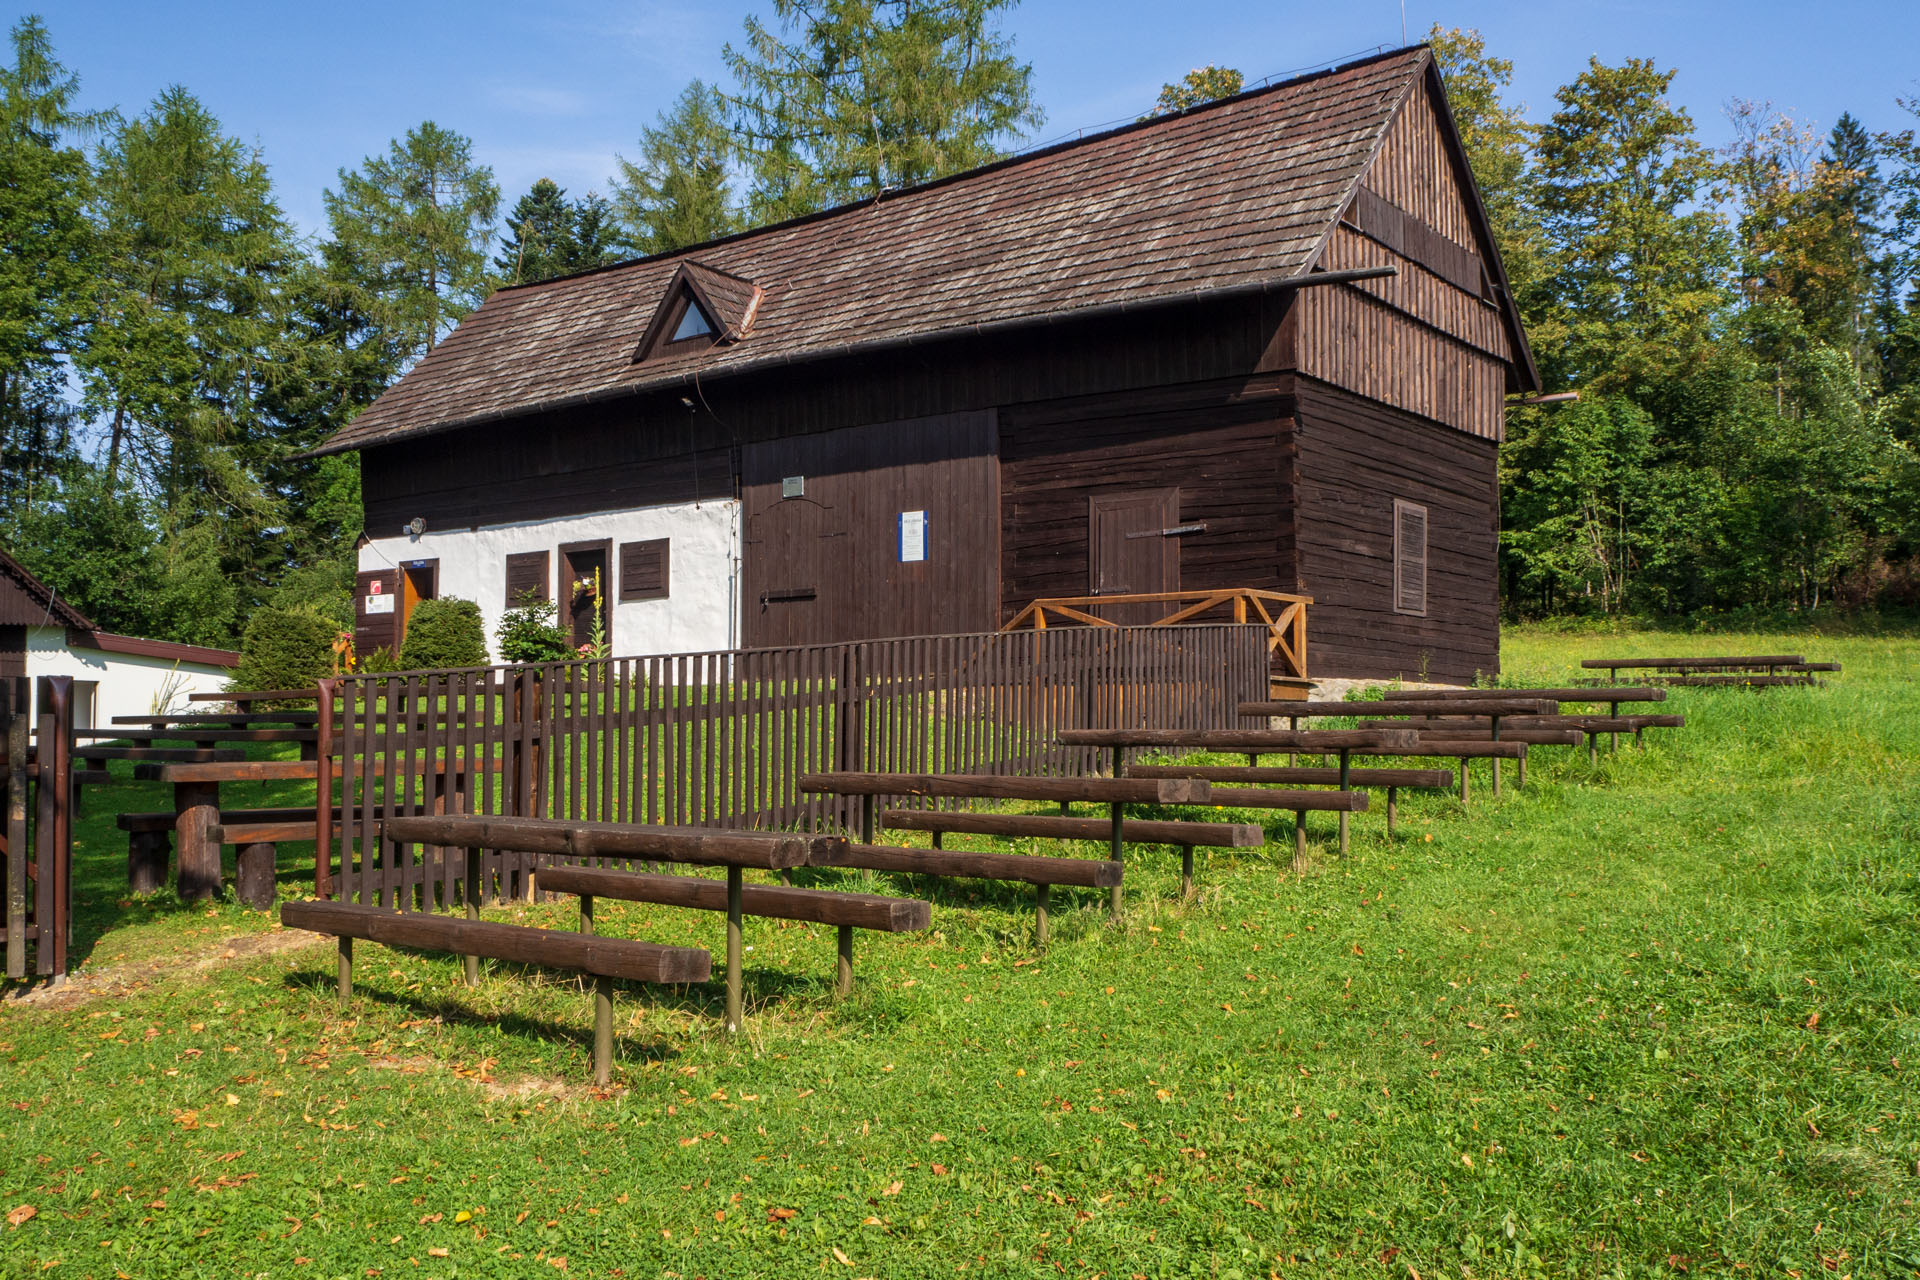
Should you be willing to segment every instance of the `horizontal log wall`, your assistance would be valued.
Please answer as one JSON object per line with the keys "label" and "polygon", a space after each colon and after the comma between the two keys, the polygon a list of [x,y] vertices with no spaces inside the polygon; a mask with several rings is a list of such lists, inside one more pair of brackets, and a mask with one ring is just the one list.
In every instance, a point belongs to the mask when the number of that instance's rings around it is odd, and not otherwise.
{"label": "horizontal log wall", "polygon": [[1293,554],[1290,514],[1293,462],[1286,428],[1292,408],[1290,375],[1259,375],[1108,397],[1092,397],[1013,406],[1000,413],[1002,610],[1007,618],[1038,597],[1085,595],[1089,589],[1089,499],[1097,495],[1147,489],[1179,488],[1181,523],[1205,523],[1207,531],[1179,537],[1179,588],[1240,587],[1291,590]]}
{"label": "horizontal log wall", "polygon": [[[1302,378],[1297,386],[1300,484],[1297,518],[1301,591],[1314,597],[1311,613],[1312,670],[1353,677],[1463,681],[1498,671],[1499,622],[1495,562],[1498,510],[1495,444],[1317,382]],[[1423,504],[1428,510],[1426,615],[1422,618],[1393,611],[1394,499]]]}

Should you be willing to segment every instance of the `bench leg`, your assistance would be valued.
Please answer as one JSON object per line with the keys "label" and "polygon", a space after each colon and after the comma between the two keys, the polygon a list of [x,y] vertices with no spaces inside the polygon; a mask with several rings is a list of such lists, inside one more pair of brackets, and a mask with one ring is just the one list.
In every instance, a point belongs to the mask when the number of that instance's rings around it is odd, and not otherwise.
{"label": "bench leg", "polygon": [[1306,810],[1295,811],[1294,869],[1296,874],[1303,873],[1306,865],[1307,847]]}
{"label": "bench leg", "polygon": [[[1344,809],[1339,812],[1338,840],[1339,852],[1343,858],[1348,854],[1350,847],[1350,812]],[[1342,749],[1339,753],[1339,785],[1342,792],[1350,790],[1350,749]]]}
{"label": "bench leg", "polygon": [[1588,743],[1590,764],[1597,764],[1597,740],[1599,735],[1591,732],[1588,736]]}
{"label": "bench leg", "polygon": [[1193,881],[1194,849],[1192,845],[1181,846],[1182,862],[1182,899],[1191,898],[1193,894]]}
{"label": "bench leg", "polygon": [[931,834],[931,847],[937,851],[943,848],[943,832],[936,831]]}
{"label": "bench leg", "polygon": [[742,868],[730,865],[727,870],[726,976],[725,1025],[727,1032],[736,1033],[742,1029]]}
{"label": "bench leg", "polygon": [[338,939],[337,982],[339,1000],[344,1004],[352,999],[353,938],[341,935]]}
{"label": "bench leg", "polygon": [[611,978],[600,976],[595,979],[593,1069],[595,1085],[605,1087],[610,1083],[613,1038],[612,1005],[613,984]]}
{"label": "bench leg", "polygon": [[[1110,851],[1110,859],[1117,862],[1123,862],[1123,804],[1116,803],[1111,806]],[[1116,922],[1121,918],[1123,907],[1123,886],[1117,883],[1111,890],[1110,903],[1110,918]]]}
{"label": "bench leg", "polygon": [[140,895],[152,894],[163,887],[166,879],[169,849],[168,834],[163,831],[140,831],[130,833],[128,873],[130,892]]}
{"label": "bench leg", "polygon": [[1036,949],[1043,951],[1047,948],[1049,941],[1049,929],[1050,885],[1040,883],[1036,888],[1036,926],[1035,939]]}
{"label": "bench leg", "polygon": [[1469,807],[1470,799],[1470,757],[1460,757],[1460,778],[1459,795],[1463,808]]}
{"label": "bench leg", "polygon": [[1635,746],[1637,750],[1644,751],[1645,747],[1642,728],[1634,730]]}
{"label": "bench leg", "polygon": [[1386,821],[1387,833],[1390,840],[1395,837],[1397,820],[1397,787],[1389,786],[1387,790],[1387,804]]}
{"label": "bench leg", "polygon": [[183,900],[194,902],[206,900],[218,894],[221,881],[220,848],[210,842],[209,830],[219,819],[219,783],[176,783],[175,788],[175,828],[178,869],[178,893]]}
{"label": "bench leg", "polygon": [[1516,761],[1516,785],[1523,788],[1526,783],[1527,757],[1530,752],[1519,756]]}
{"label": "bench leg", "polygon": [[844,998],[852,995],[853,983],[853,967],[854,933],[852,925],[839,925],[837,931],[837,956],[835,993],[837,997]]}
{"label": "bench leg", "polygon": [[1492,794],[1496,797],[1501,796],[1502,768],[1502,762],[1499,757],[1495,757],[1490,760],[1492,776]]}
{"label": "bench leg", "polygon": [[[478,847],[468,847],[466,853],[464,898],[465,915],[468,920],[479,920],[479,915],[482,874],[482,850]],[[464,976],[467,987],[476,987],[479,983],[479,956],[467,955],[464,959]],[[582,932],[591,932],[591,910],[588,897],[582,897]]]}
{"label": "bench leg", "polygon": [[276,895],[274,883],[276,844],[257,842],[238,847],[236,857],[236,896],[243,905],[256,910],[266,910],[272,907]]}

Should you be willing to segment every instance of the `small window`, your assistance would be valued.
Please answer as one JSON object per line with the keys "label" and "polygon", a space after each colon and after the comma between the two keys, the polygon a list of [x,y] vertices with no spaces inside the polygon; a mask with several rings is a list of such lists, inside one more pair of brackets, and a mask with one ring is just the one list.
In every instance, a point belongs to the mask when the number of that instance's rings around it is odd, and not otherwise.
{"label": "small window", "polygon": [[1427,547],[1427,508],[1400,499],[1394,502],[1394,612],[1423,616],[1427,613],[1426,593]]}
{"label": "small window", "polygon": [[657,539],[621,544],[619,551],[619,600],[623,602],[664,599],[669,597],[669,539]]}
{"label": "small window", "polygon": [[689,299],[686,308],[670,338],[670,342],[680,342],[710,336],[715,333],[715,328],[705,313],[697,303]]}
{"label": "small window", "polygon": [[544,603],[550,599],[550,552],[544,551],[511,554],[506,557],[505,580],[505,607],[514,609],[530,594],[535,599]]}

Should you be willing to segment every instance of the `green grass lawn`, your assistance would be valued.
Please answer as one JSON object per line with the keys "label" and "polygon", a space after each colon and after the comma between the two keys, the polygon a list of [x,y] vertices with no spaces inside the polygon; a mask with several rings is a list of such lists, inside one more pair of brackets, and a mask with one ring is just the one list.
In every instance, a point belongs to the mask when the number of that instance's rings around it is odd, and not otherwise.
{"label": "green grass lawn", "polygon": [[[1054,945],[1042,961],[1030,951],[1031,895],[1005,886],[878,880],[935,900],[933,935],[860,939],[855,997],[832,1002],[833,931],[748,921],[749,1030],[733,1039],[718,1030],[719,988],[621,990],[614,1090],[587,1089],[591,998],[575,980],[491,964],[478,990],[461,987],[457,959],[360,946],[356,1001],[334,1002],[330,946],[257,950],[269,922],[233,907],[124,902],[124,837],[97,814],[84,823],[77,864],[81,1000],[0,1005],[0,1213],[0,1274],[75,1276],[1167,1276],[1912,1275],[1920,1272],[1920,1111],[1914,1100],[1920,932],[1920,637],[1517,631],[1506,641],[1507,678],[1564,683],[1581,657],[1616,652],[1800,651],[1847,666],[1826,689],[1674,691],[1689,724],[1589,766],[1583,750],[1538,751],[1524,792],[1403,798],[1402,839],[1386,843],[1379,813],[1358,817],[1352,855],[1338,859],[1322,814],[1309,874],[1295,876],[1285,821],[1270,848],[1202,856],[1196,901],[1178,902],[1178,858],[1150,852],[1129,864],[1125,923],[1108,924],[1102,893],[1055,894]],[[720,919],[607,903],[601,930],[720,949]],[[572,927],[573,911],[555,907],[500,914]],[[284,893],[311,874],[283,849]]]}

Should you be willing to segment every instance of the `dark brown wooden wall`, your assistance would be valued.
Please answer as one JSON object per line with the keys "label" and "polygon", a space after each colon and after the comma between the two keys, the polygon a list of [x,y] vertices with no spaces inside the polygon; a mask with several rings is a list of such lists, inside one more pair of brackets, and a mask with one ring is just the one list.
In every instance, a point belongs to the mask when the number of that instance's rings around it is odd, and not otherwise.
{"label": "dark brown wooden wall", "polygon": [[0,679],[25,676],[26,672],[26,650],[27,628],[24,624],[12,623],[0,623]]}
{"label": "dark brown wooden wall", "polygon": [[[748,647],[819,643],[850,639],[990,630],[996,625],[997,501],[993,414],[976,412],[842,430],[751,444],[742,449],[744,633]],[[899,556],[899,516],[906,511],[928,512],[927,559],[903,563]],[[793,475],[804,479],[804,497],[782,498],[782,479]]]}
{"label": "dark brown wooden wall", "polygon": [[1099,494],[1179,487],[1181,523],[1206,522],[1207,531],[1178,538],[1180,587],[1246,586],[1288,590],[1293,575],[1290,512],[1292,471],[1284,427],[1292,411],[1290,375],[1258,375],[1142,391],[1013,406],[1000,412],[1002,513],[1001,603],[1002,621],[1038,597],[1086,595],[1089,588],[1089,498]]}
{"label": "dark brown wooden wall", "polygon": [[[1499,636],[1496,561],[1498,503],[1496,444],[1303,377],[1297,387],[1299,589],[1315,598],[1309,614],[1309,671],[1313,674],[1454,681],[1497,672]],[[1393,612],[1393,500],[1421,503],[1428,508],[1427,614],[1423,618]]]}

